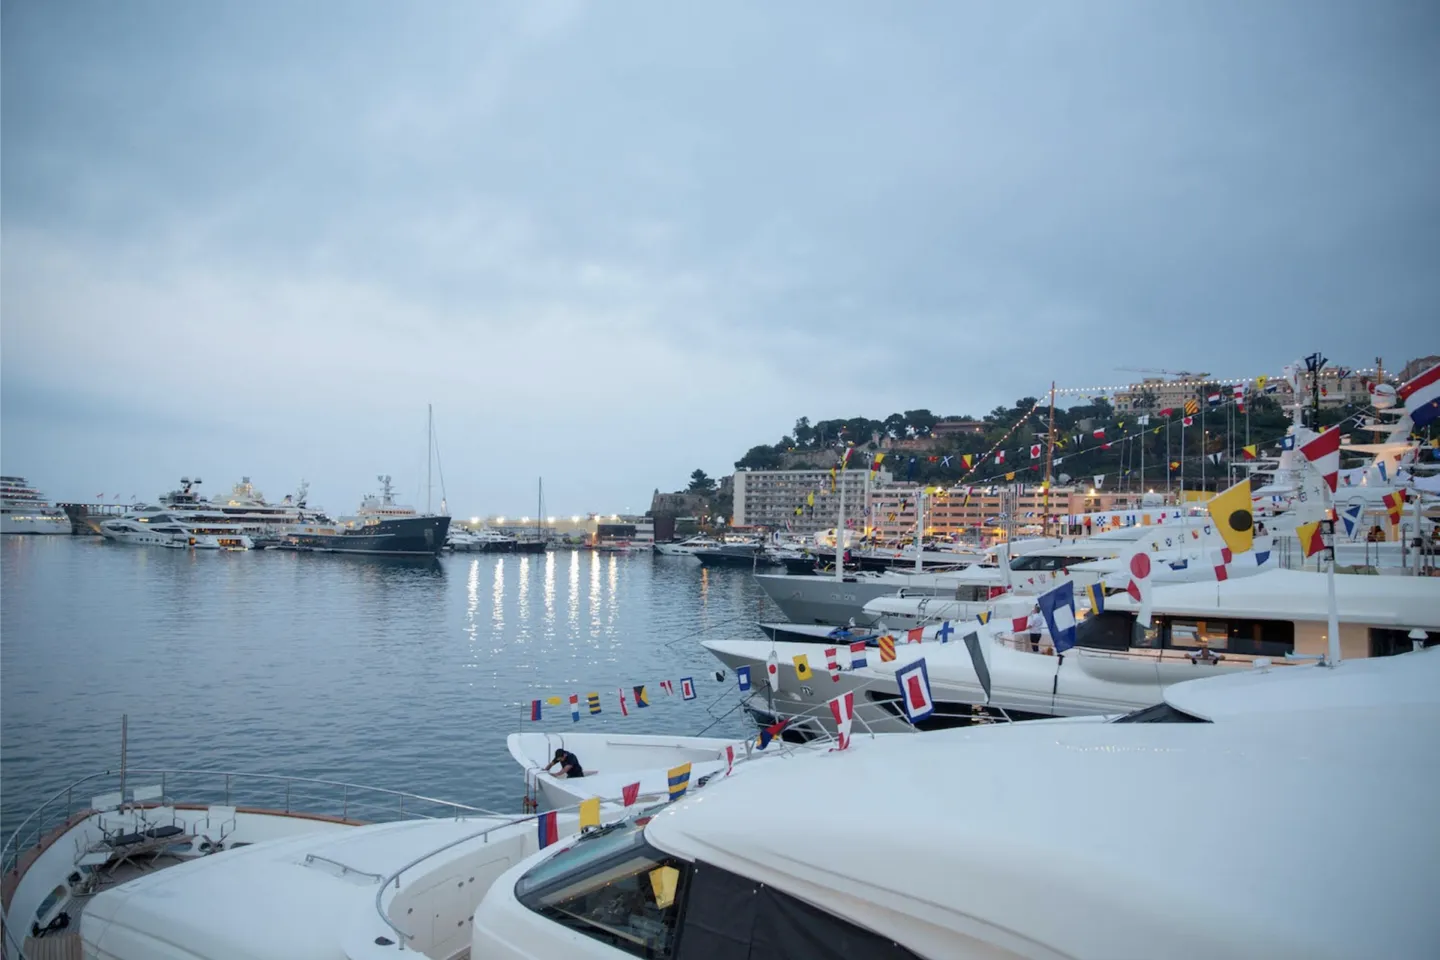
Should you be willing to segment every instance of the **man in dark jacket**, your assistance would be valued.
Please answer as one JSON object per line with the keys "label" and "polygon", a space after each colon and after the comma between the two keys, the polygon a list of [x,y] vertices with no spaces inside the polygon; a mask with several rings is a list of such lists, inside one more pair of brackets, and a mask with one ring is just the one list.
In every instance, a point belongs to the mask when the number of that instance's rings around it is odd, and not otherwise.
{"label": "man in dark jacket", "polygon": [[548,772],[558,764],[560,768],[557,775],[569,778],[579,778],[585,776],[580,762],[574,754],[562,748],[555,750],[554,760],[544,769]]}

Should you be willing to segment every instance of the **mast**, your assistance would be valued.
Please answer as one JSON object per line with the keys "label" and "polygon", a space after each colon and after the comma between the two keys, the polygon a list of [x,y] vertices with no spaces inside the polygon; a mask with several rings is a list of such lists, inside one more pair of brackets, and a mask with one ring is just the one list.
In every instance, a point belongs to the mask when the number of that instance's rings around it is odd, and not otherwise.
{"label": "mast", "polygon": [[1050,398],[1049,421],[1047,431],[1047,448],[1045,472],[1043,504],[1042,537],[1048,537],[1049,533],[1050,513],[1050,491],[1054,444],[1055,385],[1053,380],[1050,391]]}
{"label": "mast", "polygon": [[432,514],[432,504],[433,484],[432,480],[433,442],[433,404],[427,404],[427,486],[426,509],[427,515]]}
{"label": "mast", "polygon": [[915,570],[917,574],[923,571],[922,545],[924,525],[924,506],[925,488],[923,484],[916,488],[916,522],[915,545],[916,550],[915,565]]}
{"label": "mast", "polygon": [[543,477],[538,479],[537,500],[537,536],[542,543],[544,542],[543,519],[544,510],[543,503]]}
{"label": "mast", "polygon": [[844,521],[845,513],[845,479],[842,459],[842,469],[839,475],[839,501],[836,531],[835,575],[837,582],[843,582]]}

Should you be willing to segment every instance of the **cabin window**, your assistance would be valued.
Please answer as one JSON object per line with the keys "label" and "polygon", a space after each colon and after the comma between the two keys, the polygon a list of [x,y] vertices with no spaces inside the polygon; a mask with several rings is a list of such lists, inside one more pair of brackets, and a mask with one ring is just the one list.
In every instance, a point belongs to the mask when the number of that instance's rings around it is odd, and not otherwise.
{"label": "cabin window", "polygon": [[890,939],[775,889],[704,862],[696,862],[690,882],[690,895],[682,923],[677,960],[748,960],[761,957],[772,960],[834,960],[863,957],[867,960],[912,960],[918,955]]}
{"label": "cabin window", "polygon": [[1083,647],[1116,650],[1126,650],[1131,644],[1132,628],[1135,618],[1133,614],[1119,611],[1107,611],[1087,618],[1077,624],[1076,644]]}
{"label": "cabin window", "polygon": [[1168,646],[1175,649],[1200,649],[1202,639],[1211,651],[1257,656],[1283,656],[1294,649],[1294,625],[1292,621],[1269,620],[1170,618],[1168,622],[1169,636]]}
{"label": "cabin window", "polygon": [[[1370,656],[1374,657],[1395,655],[1408,652],[1413,649],[1413,643],[1409,636],[1409,630],[1373,628],[1369,631],[1370,641]],[[1430,631],[1423,642],[1424,648],[1440,644],[1440,632]]]}
{"label": "cabin window", "polygon": [[577,840],[573,846],[536,866],[518,881],[514,892],[522,905],[562,925],[630,954],[650,958],[672,957],[691,867],[689,863],[655,849],[644,840],[643,829],[629,824],[616,830],[598,832]]}
{"label": "cabin window", "polygon": [[45,923],[51,910],[69,895],[69,889],[64,885],[59,885],[50,891],[40,904],[36,912],[36,923]]}

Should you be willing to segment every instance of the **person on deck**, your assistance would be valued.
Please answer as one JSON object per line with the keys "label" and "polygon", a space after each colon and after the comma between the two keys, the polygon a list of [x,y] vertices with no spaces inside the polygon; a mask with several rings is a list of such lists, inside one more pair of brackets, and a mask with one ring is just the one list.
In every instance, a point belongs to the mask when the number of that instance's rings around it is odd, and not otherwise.
{"label": "person on deck", "polygon": [[583,770],[580,762],[574,754],[562,748],[555,750],[554,760],[544,769],[547,773],[558,764],[560,768],[556,775],[567,778],[580,778],[584,776]]}

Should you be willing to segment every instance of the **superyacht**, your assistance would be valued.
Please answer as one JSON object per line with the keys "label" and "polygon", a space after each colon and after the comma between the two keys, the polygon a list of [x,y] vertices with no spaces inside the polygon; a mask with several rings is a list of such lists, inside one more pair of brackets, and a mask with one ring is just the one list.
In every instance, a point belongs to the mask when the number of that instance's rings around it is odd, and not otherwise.
{"label": "superyacht", "polygon": [[288,529],[272,547],[297,551],[398,556],[440,556],[446,543],[451,521],[450,515],[420,514],[412,507],[396,503],[390,475],[378,476],[381,486],[381,494],[366,496],[355,516],[332,521],[327,518],[305,522]]}
{"label": "superyacht", "polygon": [[21,476],[0,476],[0,534],[50,535],[59,534],[69,534],[71,530],[70,522],[64,511],[50,503]]}

